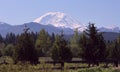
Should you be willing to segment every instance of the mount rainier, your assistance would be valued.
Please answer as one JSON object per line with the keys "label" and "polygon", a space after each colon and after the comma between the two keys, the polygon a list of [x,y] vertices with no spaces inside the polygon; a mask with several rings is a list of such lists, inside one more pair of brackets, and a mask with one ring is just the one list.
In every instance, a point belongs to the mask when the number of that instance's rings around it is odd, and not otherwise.
{"label": "mount rainier", "polygon": [[[60,33],[61,31],[62,30],[63,30],[65,34],[73,34],[75,29],[78,28],[79,31],[81,32],[86,29],[85,25],[84,25],[74,18],[70,16],[67,14],[60,12],[49,12],[45,14],[36,19],[32,22],[27,23],[19,25],[12,25],[2,22],[0,22],[0,34],[4,36],[8,33],[11,32],[16,33],[14,34],[19,34],[23,32],[24,26],[27,25],[30,29],[30,30],[34,32],[38,32],[43,28],[50,33],[50,34],[54,32],[56,34]],[[105,28],[107,27],[102,27],[97,29],[99,29],[99,31],[104,32],[117,32],[117,34],[120,30],[119,27]]]}
{"label": "mount rainier", "polygon": [[79,31],[83,31],[85,28],[85,26],[79,22],[79,21],[72,17],[64,13],[60,12],[49,12],[41,16],[33,21],[34,22],[45,25],[52,25],[56,27],[67,28],[73,29],[78,28],[79,28]]}

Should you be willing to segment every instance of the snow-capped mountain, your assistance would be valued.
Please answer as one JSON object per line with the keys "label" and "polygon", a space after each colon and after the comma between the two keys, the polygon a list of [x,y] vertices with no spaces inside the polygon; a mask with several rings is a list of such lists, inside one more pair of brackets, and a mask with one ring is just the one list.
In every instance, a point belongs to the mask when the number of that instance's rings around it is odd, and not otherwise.
{"label": "snow-capped mountain", "polygon": [[115,32],[119,33],[120,32],[120,28],[118,27],[102,27],[98,29],[102,32]]}
{"label": "snow-capped mountain", "polygon": [[[64,33],[64,34],[68,35],[72,35],[74,34],[74,30],[77,28],[80,32],[86,29],[86,27],[77,20],[74,18],[64,13],[60,12],[49,12],[45,14],[36,19],[32,22],[27,23],[20,25],[11,25],[4,22],[0,22],[0,33],[2,36],[6,36],[7,33],[12,32],[16,34],[18,34],[22,33],[25,25],[27,25],[30,29],[32,32],[38,32],[42,29],[44,28],[49,34],[55,33],[56,34],[60,34],[63,29]],[[108,38],[109,39],[115,38],[117,37],[120,30],[120,28],[118,27],[102,27],[97,29],[99,29],[99,31],[104,32],[105,32],[104,37]],[[109,36],[110,38],[106,37]],[[116,33],[118,34],[115,34]],[[111,34],[111,37],[110,36]]]}
{"label": "snow-capped mountain", "polygon": [[33,21],[34,22],[45,25],[50,25],[48,24],[55,26],[55,27],[68,28],[72,29],[79,28],[79,31],[83,31],[85,29],[84,25],[82,25],[79,21],[68,15],[64,13],[60,12],[49,12],[41,16]]}

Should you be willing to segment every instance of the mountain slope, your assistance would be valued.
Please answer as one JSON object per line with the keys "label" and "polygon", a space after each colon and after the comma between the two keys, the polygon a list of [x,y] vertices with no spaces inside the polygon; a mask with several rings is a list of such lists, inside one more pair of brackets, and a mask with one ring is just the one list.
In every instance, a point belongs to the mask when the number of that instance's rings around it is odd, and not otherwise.
{"label": "mountain slope", "polygon": [[67,28],[73,29],[78,28],[80,28],[80,31],[83,31],[84,30],[84,26],[78,21],[70,16],[64,13],[60,12],[49,12],[41,16],[33,21],[34,22],[45,25],[52,25],[56,27]]}
{"label": "mountain slope", "polygon": [[26,24],[28,28],[29,26],[30,30],[30,31],[34,32],[38,32],[42,29],[46,29],[44,30],[48,31],[49,34],[52,34],[54,32],[56,34],[61,34],[59,33],[63,30],[65,34],[73,34],[73,30],[68,28],[63,28],[65,29],[55,27],[51,25],[44,25],[32,22],[28,23],[27,23],[20,25],[12,25],[4,24],[0,24],[0,33],[3,37],[4,36],[8,33],[11,32],[17,34],[18,34],[22,33],[25,26]]}
{"label": "mountain slope", "polygon": [[[55,27],[51,25],[44,25],[33,22],[29,22],[31,23],[27,23],[20,25],[10,25],[6,23],[2,24],[4,23],[1,24],[0,22],[0,34],[5,37],[6,34],[10,32],[17,34],[18,34],[22,33],[25,26],[26,24],[28,28],[29,26],[30,30],[30,31],[37,32],[38,32],[42,29],[44,28],[49,34],[52,34],[54,32],[56,34],[60,34],[63,29],[65,36],[66,39],[69,39],[73,36],[74,32],[72,29],[68,28],[63,28]],[[119,35],[119,33],[113,32],[104,32],[103,35],[106,41],[107,40],[115,40]]]}
{"label": "mountain slope", "polygon": [[4,36],[8,33],[12,26],[6,23],[2,22],[0,22],[0,33],[3,37]]}
{"label": "mountain slope", "polygon": [[108,40],[113,41],[119,37],[119,33],[113,32],[105,32],[104,31],[103,36],[106,41]]}

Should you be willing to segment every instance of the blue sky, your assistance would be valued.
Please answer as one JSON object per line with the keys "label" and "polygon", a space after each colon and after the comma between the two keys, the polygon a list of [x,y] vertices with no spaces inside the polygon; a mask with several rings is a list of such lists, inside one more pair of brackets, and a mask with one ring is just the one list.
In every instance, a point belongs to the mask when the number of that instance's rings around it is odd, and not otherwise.
{"label": "blue sky", "polygon": [[82,23],[84,24],[88,24],[89,21],[97,24],[95,25],[100,27],[103,26],[119,26],[120,28],[120,0],[0,0],[0,21],[15,25],[17,24],[21,24],[25,23],[30,22],[42,15],[48,12],[53,12],[57,11],[67,13],[69,15],[70,15],[78,20]]}

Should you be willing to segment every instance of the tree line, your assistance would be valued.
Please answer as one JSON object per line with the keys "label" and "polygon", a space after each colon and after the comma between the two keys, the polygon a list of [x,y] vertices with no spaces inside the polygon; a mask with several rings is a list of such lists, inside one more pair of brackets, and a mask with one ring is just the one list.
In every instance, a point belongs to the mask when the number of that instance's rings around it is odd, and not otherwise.
{"label": "tree line", "polygon": [[66,40],[64,36],[64,32],[62,31],[61,30],[61,34],[56,34],[52,33],[51,35],[46,31],[43,29],[41,29],[39,33],[35,33],[27,31],[25,31],[19,35],[15,35],[14,33],[9,33],[3,38],[0,34],[0,57],[7,56],[11,57],[14,61],[15,63],[22,62],[22,63],[29,62],[32,64],[34,64],[38,63],[39,56],[40,57],[50,57],[55,61],[60,61],[64,63],[64,62],[71,61],[73,57],[77,57],[81,58],[81,60],[85,61],[89,64],[87,65],[90,66],[95,64],[99,65],[100,60],[101,61],[112,60],[116,62],[118,64],[120,61],[120,35],[116,40],[112,41],[105,41],[103,35],[103,33],[98,30],[93,23],[89,23],[89,24],[86,30],[81,33],[80,34],[77,28],[74,32],[73,38],[72,36],[70,40]]}

